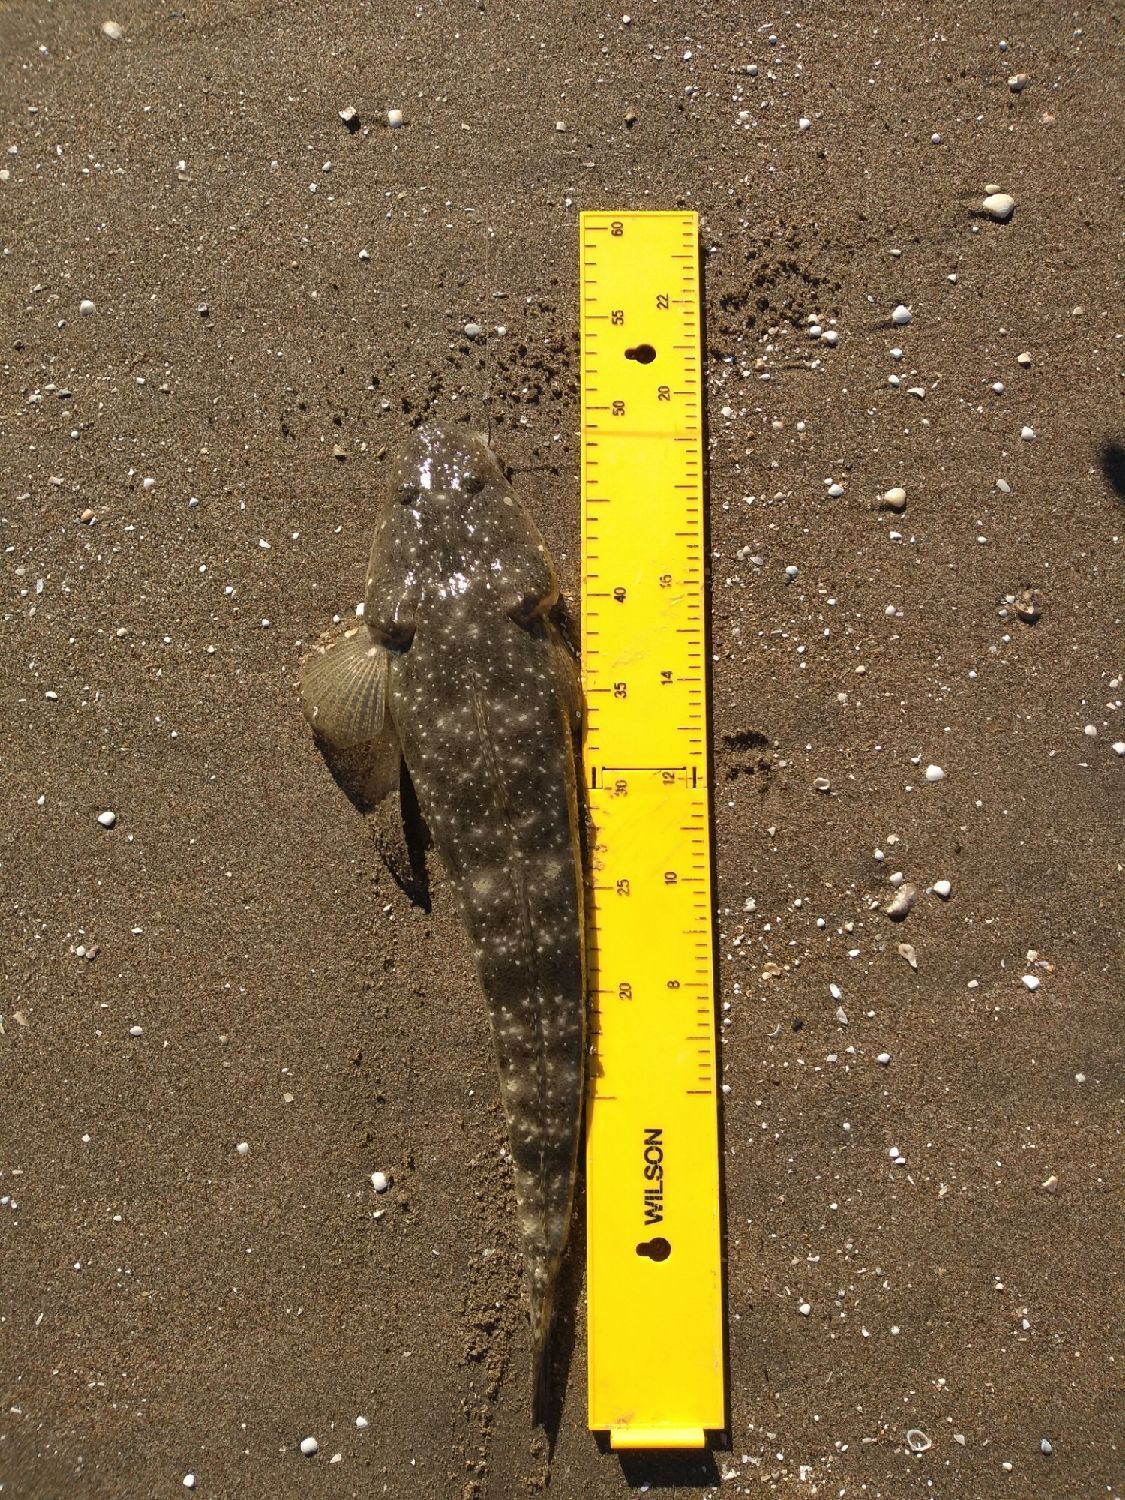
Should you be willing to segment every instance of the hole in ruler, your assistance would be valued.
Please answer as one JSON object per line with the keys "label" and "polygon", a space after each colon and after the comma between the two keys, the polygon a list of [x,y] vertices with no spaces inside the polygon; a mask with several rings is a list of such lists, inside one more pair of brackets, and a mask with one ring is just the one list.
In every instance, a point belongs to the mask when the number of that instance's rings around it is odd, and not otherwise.
{"label": "hole in ruler", "polygon": [[656,358],[656,349],[651,345],[647,343],[625,350],[625,358],[647,365]]}
{"label": "hole in ruler", "polygon": [[671,1255],[671,1246],[667,1239],[660,1237],[656,1237],[651,1240],[639,1243],[636,1248],[636,1253],[640,1256],[644,1256],[656,1262],[663,1262]]}

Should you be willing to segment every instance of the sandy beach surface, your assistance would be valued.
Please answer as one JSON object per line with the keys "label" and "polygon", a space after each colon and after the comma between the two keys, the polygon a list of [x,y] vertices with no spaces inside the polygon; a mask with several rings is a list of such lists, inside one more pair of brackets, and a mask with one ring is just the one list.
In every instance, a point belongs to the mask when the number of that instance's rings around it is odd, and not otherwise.
{"label": "sandy beach surface", "polygon": [[[42,1500],[199,1496],[507,1499],[545,1489],[567,1500],[638,1493],[1035,1500],[1122,1493],[1122,779],[1125,775],[1120,18],[1106,5],[654,3],[130,3],[0,6],[3,133],[0,178],[0,534],[4,547],[0,872],[0,1496]],[[706,313],[718,1002],[721,1013],[730,1429],[707,1455],[618,1457],[586,1431],[582,1236],[577,1236],[554,1453],[528,1432],[529,1346],[504,1131],[484,1008],[449,887],[435,870],[429,912],[400,892],[317,754],[296,703],[297,662],[333,616],[355,612],[386,455],[422,416],[466,420],[490,433],[579,603],[577,217],[583,207],[698,210]],[[899,874],[917,899],[901,924],[886,915]],[[981,209],[990,185],[1016,199],[1006,223]]]}

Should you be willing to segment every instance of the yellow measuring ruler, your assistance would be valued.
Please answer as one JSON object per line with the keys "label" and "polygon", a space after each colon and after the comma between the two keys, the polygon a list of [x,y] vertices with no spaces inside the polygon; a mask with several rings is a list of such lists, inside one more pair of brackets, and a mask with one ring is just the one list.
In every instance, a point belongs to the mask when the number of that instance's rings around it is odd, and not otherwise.
{"label": "yellow measuring ruler", "polygon": [[583,765],[591,823],[589,941],[591,1058],[588,1096],[587,1219],[589,1306],[589,1426],[609,1433],[614,1448],[703,1447],[707,1431],[725,1427],[716,1052],[712,953],[703,490],[704,455],[697,215],[679,212],[588,212],[581,215],[582,527],[583,569],[582,660],[586,710]]}

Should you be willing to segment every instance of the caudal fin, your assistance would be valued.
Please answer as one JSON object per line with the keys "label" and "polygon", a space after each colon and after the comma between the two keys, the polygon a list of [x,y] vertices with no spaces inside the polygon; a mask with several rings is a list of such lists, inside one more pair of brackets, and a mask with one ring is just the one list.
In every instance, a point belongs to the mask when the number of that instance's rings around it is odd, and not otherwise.
{"label": "caudal fin", "polygon": [[533,1292],[531,1314],[532,1369],[532,1388],[531,1419],[533,1427],[546,1427],[551,1393],[552,1354],[551,1333],[553,1305],[553,1296],[542,1298]]}

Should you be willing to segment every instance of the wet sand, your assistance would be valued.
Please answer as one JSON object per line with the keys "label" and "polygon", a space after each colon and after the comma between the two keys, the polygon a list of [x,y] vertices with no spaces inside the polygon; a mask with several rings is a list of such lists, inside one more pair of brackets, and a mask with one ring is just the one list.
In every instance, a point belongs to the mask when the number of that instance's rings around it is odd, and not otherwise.
{"label": "wet sand", "polygon": [[[741,6],[553,5],[281,6],[245,0],[170,8],[27,4],[0,13],[7,176],[0,180],[4,594],[0,1237],[0,1489],[14,1498],[176,1496],[189,1472],[200,1496],[385,1496],[502,1500],[545,1486],[564,1499],[652,1492],[850,1496],[1096,1497],[1121,1486],[1121,934],[1123,483],[1115,26],[1105,7],[819,5],[753,18]],[[722,1031],[731,1427],[711,1457],[619,1459],[587,1433],[580,1240],[557,1445],[550,1463],[527,1432],[528,1340],[497,1085],[468,945],[439,871],[428,913],[398,890],[313,747],[295,701],[298,659],[333,616],[355,610],[386,451],[424,414],[488,428],[578,601],[577,213],[584,207],[679,207],[701,212],[708,372],[717,950]],[[918,891],[904,923],[886,917],[896,871]],[[990,182],[1018,200],[1008,224],[979,212]]]}

